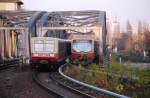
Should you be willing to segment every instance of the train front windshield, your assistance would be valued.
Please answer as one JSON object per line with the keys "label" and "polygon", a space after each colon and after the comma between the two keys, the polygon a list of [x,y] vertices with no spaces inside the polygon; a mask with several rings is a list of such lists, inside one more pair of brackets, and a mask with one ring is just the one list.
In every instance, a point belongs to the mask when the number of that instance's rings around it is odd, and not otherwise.
{"label": "train front windshield", "polygon": [[40,53],[46,52],[47,53],[53,53],[54,51],[54,41],[45,41],[45,42],[41,40],[37,40],[39,41],[35,41],[35,47],[34,45],[35,49],[35,52]]}
{"label": "train front windshield", "polygon": [[87,52],[92,51],[92,41],[90,40],[73,40],[73,50],[75,50],[77,52]]}
{"label": "train front windshield", "polygon": [[45,43],[41,40],[36,40],[34,43],[34,48],[35,52],[39,52],[37,53],[42,52],[44,51],[44,44],[42,43]]}
{"label": "train front windshield", "polygon": [[47,40],[45,44],[45,51],[49,53],[53,53],[54,51],[54,47],[55,49],[54,45],[54,41],[50,41],[49,39],[49,41]]}

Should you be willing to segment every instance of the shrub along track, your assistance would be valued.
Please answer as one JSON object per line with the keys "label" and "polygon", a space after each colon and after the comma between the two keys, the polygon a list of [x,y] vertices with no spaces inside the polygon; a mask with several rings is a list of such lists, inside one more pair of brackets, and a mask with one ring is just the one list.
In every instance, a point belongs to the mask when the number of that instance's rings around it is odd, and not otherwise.
{"label": "shrub along track", "polygon": [[57,82],[58,84],[72,91],[76,91],[75,92],[84,94],[90,97],[91,98],[107,98],[107,96],[103,94],[101,94],[87,87],[81,85],[73,82],[67,79],[62,76],[57,72],[55,73],[50,73],[50,78]]}

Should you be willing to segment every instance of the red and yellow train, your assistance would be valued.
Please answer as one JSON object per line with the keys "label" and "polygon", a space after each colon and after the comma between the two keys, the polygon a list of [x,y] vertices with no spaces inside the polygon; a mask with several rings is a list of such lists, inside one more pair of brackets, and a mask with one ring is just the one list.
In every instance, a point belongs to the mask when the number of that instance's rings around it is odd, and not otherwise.
{"label": "red and yellow train", "polygon": [[95,35],[92,33],[74,33],[76,34],[72,34],[70,37],[71,43],[71,57],[73,60],[76,59],[82,58],[84,59],[92,62],[98,55],[98,50],[99,48],[98,41],[95,40]]}
{"label": "red and yellow train", "polygon": [[40,64],[40,67],[42,63],[46,65],[42,65],[42,66],[46,66],[47,65],[52,68],[57,68],[58,66],[58,64],[60,64],[65,61],[65,60],[68,56],[69,54],[70,56],[70,51],[68,47],[70,47],[70,42],[66,40],[57,38],[47,37],[32,37],[31,40],[31,61],[34,66],[35,66],[35,65],[39,67]]}

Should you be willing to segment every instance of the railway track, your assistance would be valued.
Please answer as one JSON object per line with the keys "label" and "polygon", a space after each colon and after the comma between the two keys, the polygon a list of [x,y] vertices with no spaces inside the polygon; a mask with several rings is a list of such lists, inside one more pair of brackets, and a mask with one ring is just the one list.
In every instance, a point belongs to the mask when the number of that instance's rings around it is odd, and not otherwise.
{"label": "railway track", "polygon": [[0,62],[0,70],[9,69],[7,68],[16,67],[19,63],[19,59],[11,59],[13,60],[9,60],[5,61],[7,60],[3,61],[5,60],[1,61]]}
{"label": "railway track", "polygon": [[100,94],[100,96],[96,96],[96,98],[130,98],[130,97],[123,95],[113,92],[107,90],[102,88],[99,88],[95,86],[90,85],[81,81],[74,79],[68,76],[63,73],[64,68],[66,65],[65,64],[63,65],[59,68],[59,74],[61,74],[64,78],[70,80],[68,81],[72,81],[72,82],[80,85],[84,87],[88,87],[86,88],[96,91],[98,91],[96,92]]}
{"label": "railway track", "polygon": [[[33,77],[34,81],[38,84],[43,88],[49,92],[55,95],[56,97],[57,98],[94,98],[94,97],[84,93],[74,90],[68,89],[68,87],[66,87],[66,86],[59,83],[55,80],[54,81],[54,77],[53,79],[52,76],[50,76],[50,73],[37,72],[33,72]],[[51,73],[51,75],[54,74],[55,73]]]}
{"label": "railway track", "polygon": [[72,91],[75,91],[77,93],[81,93],[90,97],[91,98],[107,98],[107,97],[103,95],[98,93],[99,92],[94,91],[89,88],[83,86],[73,82],[67,79],[60,75],[61,74],[57,72],[55,73],[51,73],[50,76],[51,80],[52,79],[60,85]]}
{"label": "railway track", "polygon": [[129,97],[116,93],[100,88],[98,88],[88,84],[80,82],[80,81],[73,79],[69,77],[62,73],[64,72],[62,71],[64,66],[62,66],[59,68],[59,72],[48,72],[50,73],[34,72],[33,74],[33,78],[36,82],[37,83],[42,87],[48,91],[54,94],[58,98],[129,98]]}

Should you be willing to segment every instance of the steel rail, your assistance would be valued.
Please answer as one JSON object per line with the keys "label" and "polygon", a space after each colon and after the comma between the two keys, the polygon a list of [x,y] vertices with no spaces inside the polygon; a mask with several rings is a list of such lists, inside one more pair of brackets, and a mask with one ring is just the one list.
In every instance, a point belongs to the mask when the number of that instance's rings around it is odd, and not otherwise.
{"label": "steel rail", "polygon": [[[51,78],[55,81],[60,85],[67,89],[68,89],[79,94],[85,95],[86,97],[87,98],[95,98],[95,97],[80,91],[80,90],[75,89],[72,87],[64,84],[64,83],[57,79],[55,79],[55,76],[50,74],[50,78]],[[57,73],[57,75],[58,75],[58,74]],[[60,75],[60,74],[59,73],[59,75]]]}
{"label": "steel rail", "polygon": [[63,66],[60,66],[58,70],[61,75],[67,79],[68,79],[73,82],[77,83],[86,87],[90,88],[99,92],[102,93],[112,96],[119,98],[130,98],[130,97],[116,93],[109,91],[105,89],[100,88],[87,84],[80,81],[72,78],[64,74],[63,71],[62,71],[65,65],[61,65]]}
{"label": "steel rail", "polygon": [[85,94],[81,93],[68,89],[67,89],[63,86],[61,85],[57,85],[59,84],[54,81],[56,80],[51,79],[50,77],[49,79],[49,76],[47,72],[46,78],[47,76],[49,80],[50,78],[50,81],[49,83],[47,82],[46,84],[46,80],[44,83],[43,81],[45,80],[40,79],[40,73],[36,72],[33,72],[33,73],[32,77],[35,82],[40,86],[49,92],[55,95],[56,96],[58,97],[56,98],[71,98],[72,95],[72,98],[94,98],[90,96]]}
{"label": "steel rail", "polygon": [[41,87],[48,91],[49,92],[55,95],[56,96],[58,97],[56,98],[66,98],[66,97],[61,95],[47,87],[48,86],[43,85],[43,84],[38,78],[38,73],[37,72],[33,72],[32,77],[35,82],[36,83]]}

